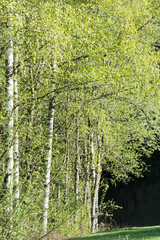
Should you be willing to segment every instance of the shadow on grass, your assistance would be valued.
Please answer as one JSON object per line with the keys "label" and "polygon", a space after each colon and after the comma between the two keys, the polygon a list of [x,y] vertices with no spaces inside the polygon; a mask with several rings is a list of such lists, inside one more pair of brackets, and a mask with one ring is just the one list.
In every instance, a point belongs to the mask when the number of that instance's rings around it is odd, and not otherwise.
{"label": "shadow on grass", "polygon": [[155,240],[160,240],[160,227],[158,226],[154,226],[156,227],[141,227],[124,229],[120,229],[104,232],[93,234],[89,236],[74,238],[69,238],[68,240],[70,239],[74,240],[138,240],[143,239],[143,240],[147,239],[151,240],[157,239]]}

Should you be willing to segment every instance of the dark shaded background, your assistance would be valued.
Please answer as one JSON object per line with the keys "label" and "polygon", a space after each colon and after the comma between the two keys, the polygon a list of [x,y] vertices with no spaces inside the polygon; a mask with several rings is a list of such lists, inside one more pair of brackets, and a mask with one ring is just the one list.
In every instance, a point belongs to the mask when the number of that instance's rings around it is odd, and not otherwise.
{"label": "dark shaded background", "polygon": [[118,183],[116,187],[111,186],[106,194],[106,201],[111,199],[115,199],[116,204],[122,206],[122,209],[115,210],[113,218],[115,222],[116,222],[118,226],[141,226],[160,225],[160,151],[156,150],[150,158],[145,159],[146,163],[151,166],[148,167],[148,171],[144,173],[144,178],[134,180],[127,184],[122,183]]}

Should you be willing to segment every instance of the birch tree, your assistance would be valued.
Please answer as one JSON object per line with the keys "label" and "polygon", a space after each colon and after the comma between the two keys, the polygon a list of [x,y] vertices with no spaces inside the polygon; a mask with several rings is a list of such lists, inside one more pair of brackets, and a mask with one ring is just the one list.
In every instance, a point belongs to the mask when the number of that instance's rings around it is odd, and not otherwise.
{"label": "birch tree", "polygon": [[46,235],[47,231],[47,224],[48,212],[49,202],[50,186],[50,174],[51,170],[52,156],[52,148],[53,132],[53,127],[54,115],[54,111],[53,100],[50,101],[52,101],[50,107],[50,116],[49,133],[49,141],[48,152],[48,156],[46,170],[46,176],[45,191],[45,195],[44,212],[44,232]]}
{"label": "birch tree", "polygon": [[14,55],[13,42],[13,38],[12,40],[13,33],[12,12],[12,5],[13,4],[9,3],[8,10],[8,22],[7,20],[8,39],[6,51],[6,110],[7,114],[6,119],[6,131],[5,129],[6,134],[5,139],[6,137],[5,150],[5,170],[4,187],[6,192],[8,196],[7,203],[7,207],[6,211],[8,216],[7,217],[10,224],[9,229],[10,227],[10,234],[12,230],[12,221],[13,201],[13,165],[14,161],[13,144],[13,130],[14,125],[13,112],[13,107],[14,87],[13,66],[14,60],[13,53]]}
{"label": "birch tree", "polygon": [[[48,153],[46,167],[46,175],[45,190],[45,194],[44,211],[44,232],[46,235],[47,231],[47,226],[48,212],[49,204],[50,186],[50,175],[51,171],[52,157],[52,152],[53,138],[54,120],[55,109],[54,108],[55,102],[54,97],[54,93],[52,93],[50,98],[49,115],[49,120],[50,118],[49,125],[48,143]],[[57,65],[55,60],[54,69],[54,74],[56,74]],[[52,91],[54,91],[54,85],[53,83],[53,87]]]}
{"label": "birch tree", "polygon": [[[15,174],[15,184],[16,188],[15,193],[15,197],[18,207],[19,202],[19,198],[20,194],[19,189],[19,143],[18,126],[18,90],[17,75],[17,71],[15,67],[14,77],[14,101],[15,108],[14,112],[15,130],[15,134],[14,139],[15,137],[14,144],[14,156]],[[14,66],[16,66],[16,65],[18,58],[16,55],[14,58]]]}
{"label": "birch tree", "polygon": [[[2,36],[0,40],[0,53],[3,58],[5,49],[7,58],[4,74],[4,62],[0,60],[1,69],[0,76],[2,80],[0,84],[0,106],[2,106],[1,120],[0,150],[2,154],[2,161],[0,165],[0,174],[4,173],[3,166],[5,160],[5,175],[4,186],[7,193],[8,204],[7,213],[9,217],[17,211],[12,211],[13,179],[13,152],[15,152],[15,196],[20,208],[18,220],[19,224],[13,228],[15,239],[37,238],[51,230],[51,225],[63,233],[73,234],[79,232],[97,231],[98,227],[99,203],[98,197],[101,178],[101,172],[109,172],[113,181],[129,180],[131,175],[140,176],[143,168],[140,158],[142,154],[151,153],[156,147],[157,121],[151,118],[153,106],[155,115],[158,116],[159,108],[158,92],[159,84],[158,54],[150,46],[155,35],[152,30],[153,23],[147,22],[155,13],[158,20],[158,11],[156,1],[152,4],[145,0],[141,3],[137,1],[116,3],[104,0],[99,2],[95,1],[88,1],[86,5],[83,1],[59,1],[55,4],[48,1],[8,2],[2,1],[4,5],[1,11],[4,18]],[[6,127],[5,136],[6,144],[4,147],[3,138],[4,124],[3,89],[4,78],[6,78]],[[16,67],[17,71],[14,83],[13,72],[13,55],[16,51],[20,55]],[[15,46],[13,42],[16,38],[18,45],[18,51]],[[55,58],[58,69],[55,78]],[[13,81],[16,95],[13,98]],[[2,208],[5,208],[5,200],[2,199]],[[13,2],[14,10],[12,15],[11,2]],[[6,18],[8,22],[8,28],[4,25]],[[89,117],[92,126],[87,126]],[[78,221],[74,221],[76,211]],[[150,122],[155,128],[148,127]],[[107,179],[103,179],[108,187]],[[21,186],[21,194],[19,194],[19,186]],[[3,153],[5,149],[6,154],[5,159]],[[75,201],[78,202],[78,211]],[[7,4],[9,8],[5,13]],[[20,23],[22,17],[24,24]],[[18,82],[18,92],[17,87],[16,78]],[[19,161],[17,155],[21,156]]]}

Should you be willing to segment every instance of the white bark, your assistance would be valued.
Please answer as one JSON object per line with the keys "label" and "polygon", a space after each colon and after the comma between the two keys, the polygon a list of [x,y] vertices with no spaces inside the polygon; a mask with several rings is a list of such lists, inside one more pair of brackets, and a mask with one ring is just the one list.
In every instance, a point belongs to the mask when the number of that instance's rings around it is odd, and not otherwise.
{"label": "white bark", "polygon": [[6,164],[6,171],[7,177],[5,187],[7,190],[12,183],[13,185],[13,180],[12,182],[13,176],[13,127],[14,123],[13,118],[13,90],[14,92],[13,85],[13,41],[10,41],[10,47],[8,48],[7,55],[7,87],[6,96],[7,100],[6,105],[7,113],[6,132],[6,152],[5,156]]}
{"label": "white bark", "polygon": [[[76,134],[75,149],[76,156],[75,157],[75,184],[74,189],[75,187],[74,191],[75,189],[75,200],[76,204],[78,203],[79,195],[79,168],[80,163],[79,148],[79,132],[78,119],[75,119]],[[77,221],[77,210],[75,213],[75,218],[74,220],[76,225]]]}
{"label": "white bark", "polygon": [[75,167],[75,190],[76,198],[76,202],[78,201],[79,187],[79,168],[80,162],[79,147],[79,132],[78,119],[76,119],[76,152]]}
{"label": "white bark", "polygon": [[84,206],[85,204],[87,208],[87,212],[89,220],[89,227],[91,230],[92,226],[92,222],[91,211],[90,212],[91,208],[91,202],[92,204],[91,197],[91,180],[89,179],[90,173],[91,164],[90,159],[88,156],[88,148],[87,141],[85,141],[85,157],[86,159],[85,164],[86,168],[85,172],[85,176],[84,193]]}
{"label": "white bark", "polygon": [[[101,160],[102,158],[100,150],[100,140],[99,136],[97,141],[98,151],[98,160],[96,163],[94,148],[93,133],[91,136],[91,144],[92,162],[92,168],[93,186],[93,191],[92,208],[92,232],[94,233],[98,231],[98,218],[99,208],[98,204],[99,194],[99,188],[101,176]],[[96,164],[96,169],[95,167]]]}
{"label": "white bark", "polygon": [[[14,146],[15,150],[14,148],[14,156],[15,172],[15,183],[16,187],[15,194],[16,203],[18,206],[19,202],[19,144],[18,127],[18,92],[17,77],[17,73],[15,69],[14,80],[14,95],[15,103],[16,107],[14,113],[14,118],[16,125],[15,139]],[[15,62],[14,62],[16,66],[17,61],[17,57],[15,57]]]}
{"label": "white bark", "polygon": [[92,209],[93,209],[92,215],[93,217],[92,228],[92,232],[94,233],[98,231],[98,218],[99,208],[98,204],[99,194],[99,188],[101,176],[101,172],[98,172],[96,178],[95,186],[94,190],[93,205]]}
{"label": "white bark", "polygon": [[90,139],[91,152],[91,156],[92,172],[92,231],[93,233],[96,232],[95,227],[95,222],[96,224],[95,218],[96,214],[95,203],[95,187],[96,179],[95,164],[95,158],[94,143],[94,136],[95,135],[91,134]]}
{"label": "white bark", "polygon": [[50,120],[49,137],[49,146],[47,163],[46,172],[46,177],[45,190],[45,194],[44,211],[44,232],[46,235],[47,231],[47,228],[48,214],[49,201],[50,185],[50,175],[52,159],[52,150],[53,134],[54,119],[54,115],[55,111],[53,106],[52,106],[50,114]]}
{"label": "white bark", "polygon": [[[44,209],[44,217],[43,215],[44,221],[44,234],[48,233],[47,232],[48,213],[49,203],[50,185],[50,174],[51,170],[52,156],[52,150],[53,136],[54,118],[55,108],[54,110],[53,94],[51,95],[50,110],[50,114],[49,131],[49,136],[48,153],[47,161],[46,172],[46,176],[45,189],[44,196],[45,194]],[[54,66],[54,70],[56,73],[57,66],[55,62]]]}
{"label": "white bark", "polygon": [[66,183],[65,198],[66,204],[68,204],[69,187],[68,184],[69,186],[69,144],[68,139],[67,128],[66,130],[66,143],[65,156],[66,170],[66,181],[65,179]]}
{"label": "white bark", "polygon": [[88,192],[89,188],[88,190],[89,184],[89,167],[90,163],[88,159],[87,152],[87,145],[85,140],[85,158],[86,162],[85,163],[87,167],[86,166],[85,172],[85,176],[84,191],[84,201],[83,202],[85,206],[87,203],[87,196],[89,193]]}
{"label": "white bark", "polygon": [[[10,228],[12,228],[12,220],[13,200],[13,150],[13,129],[14,125],[13,114],[13,96],[14,92],[13,75],[13,41],[10,36],[8,43],[8,47],[6,53],[6,79],[7,83],[6,92],[6,109],[7,113],[6,128],[6,140],[5,167],[5,172],[4,187],[7,193],[9,194],[7,206],[7,213],[10,217]],[[12,32],[12,26],[8,26],[9,32],[10,35]],[[11,14],[9,14],[8,21],[11,21]]]}
{"label": "white bark", "polygon": [[61,189],[59,184],[58,186],[58,204],[60,204],[61,193]]}
{"label": "white bark", "polygon": [[93,182],[95,182],[96,173],[95,170],[95,157],[94,144],[94,140],[93,139],[94,137],[92,133],[90,138],[91,150],[91,157],[92,171]]}

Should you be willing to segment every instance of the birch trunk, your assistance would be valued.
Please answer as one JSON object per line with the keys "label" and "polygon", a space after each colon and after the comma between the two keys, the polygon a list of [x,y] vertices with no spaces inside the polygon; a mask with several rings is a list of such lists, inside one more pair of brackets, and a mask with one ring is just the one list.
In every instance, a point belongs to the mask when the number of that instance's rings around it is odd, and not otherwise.
{"label": "birch trunk", "polygon": [[85,140],[85,165],[87,166],[85,170],[85,175],[84,192],[84,200],[83,202],[86,207],[87,211],[87,213],[89,221],[89,226],[90,230],[92,227],[92,223],[91,210],[90,212],[91,208],[91,186],[90,171],[91,167],[90,164],[91,166],[90,158],[88,156],[89,151],[90,153],[89,148],[88,141]]}
{"label": "birch trunk", "polygon": [[79,150],[79,132],[78,119],[76,119],[76,152],[75,167],[75,188],[76,202],[78,201],[78,197],[79,189],[78,190],[79,186],[79,165],[80,161]]}
{"label": "birch trunk", "polygon": [[98,231],[98,212],[99,214],[98,207],[98,199],[99,187],[101,176],[101,175],[99,172],[96,177],[94,192],[93,203],[92,210],[93,208],[92,212],[93,210],[92,215],[93,218],[92,223],[92,232],[94,233]]}
{"label": "birch trunk", "polygon": [[[19,201],[19,144],[18,127],[18,93],[17,76],[17,72],[15,69],[14,78],[14,95],[15,103],[16,107],[14,113],[14,118],[16,126],[15,138],[14,145],[14,156],[15,172],[15,182],[16,186],[15,195],[16,204],[18,207]],[[17,55],[15,58],[14,64],[16,67],[17,59]]]}
{"label": "birch trunk", "polygon": [[99,206],[99,202],[98,204],[99,196],[99,188],[101,177],[101,160],[102,158],[100,148],[100,139],[99,135],[97,141],[98,153],[98,157],[97,155],[98,160],[96,165],[97,165],[95,172],[94,185],[93,194],[92,211],[92,232],[94,233],[98,231],[98,222]]}
{"label": "birch trunk", "polygon": [[96,219],[95,221],[96,215],[95,200],[95,190],[96,178],[95,163],[95,158],[94,143],[94,136],[95,135],[91,134],[90,139],[91,152],[91,156],[92,172],[92,231],[93,233],[97,231],[95,230],[96,224]]}
{"label": "birch trunk", "polygon": [[87,197],[89,193],[88,194],[89,180],[89,166],[90,164],[88,159],[87,144],[85,140],[85,161],[86,159],[85,163],[87,167],[86,168],[85,170],[84,168],[85,172],[85,176],[84,191],[84,201],[83,202],[85,206],[87,203]]}
{"label": "birch trunk", "polygon": [[66,182],[65,197],[66,204],[68,204],[69,187],[68,184],[69,186],[69,144],[68,137],[67,128],[66,130],[66,137],[65,152],[65,157],[66,171],[65,182]]}
{"label": "birch trunk", "polygon": [[[75,198],[76,208],[77,206],[77,205],[79,197],[79,165],[80,161],[79,150],[79,132],[78,119],[76,118],[75,120],[76,124],[75,122],[76,128],[76,136],[75,149],[76,153],[75,162]],[[75,213],[75,225],[77,222],[77,210]]]}
{"label": "birch trunk", "polygon": [[[13,46],[12,33],[13,29],[12,22],[12,17],[11,13],[9,13],[8,18],[8,29],[9,33],[8,42],[8,46],[6,52],[6,110],[7,114],[5,136],[5,170],[4,187],[7,194],[8,194],[7,205],[6,213],[9,218],[10,226],[10,231],[12,231],[12,220],[13,200],[13,129],[14,125],[13,114],[13,96],[14,92],[13,75]],[[11,7],[10,4],[9,7]]]}
{"label": "birch trunk", "polygon": [[[47,232],[48,213],[49,203],[50,185],[50,174],[51,170],[52,156],[52,152],[53,134],[54,120],[55,108],[54,110],[55,104],[53,98],[54,98],[54,94],[51,94],[49,114],[49,120],[50,118],[49,127],[49,138],[48,149],[48,153],[46,169],[46,176],[45,189],[44,194],[45,198],[44,203],[44,217],[43,215],[44,223],[44,234],[48,233]],[[56,73],[56,70],[57,66],[55,62],[54,66],[54,70]]]}
{"label": "birch trunk", "polygon": [[[54,109],[53,103],[51,103],[50,115],[49,132],[49,137],[48,154],[46,170],[46,177],[45,190],[45,194],[44,211],[44,232],[46,235],[47,231],[47,228],[48,214],[49,201],[50,185],[50,173],[51,169],[52,155],[52,150],[53,134],[54,117],[55,110]],[[51,101],[53,101],[52,99]]]}

